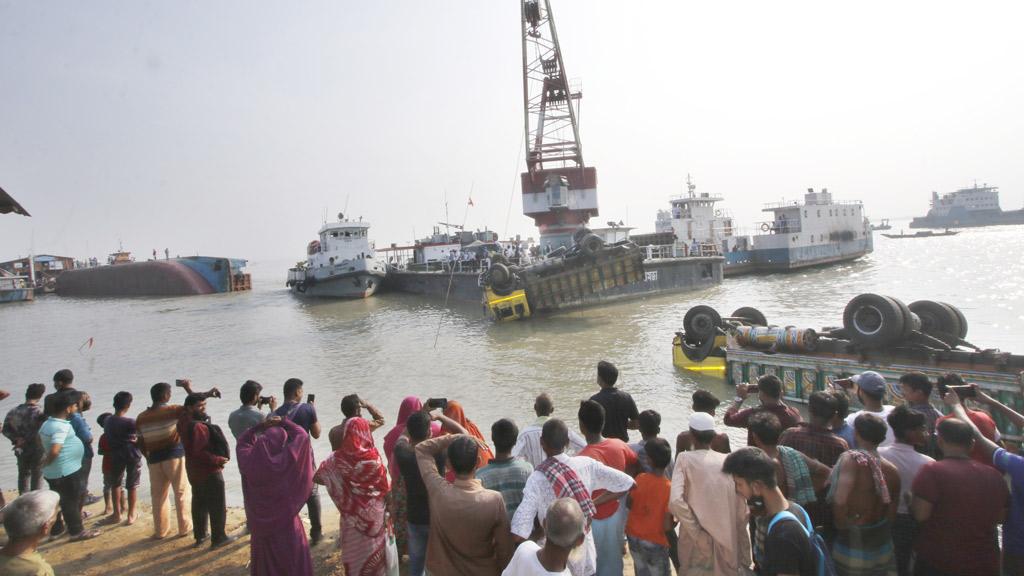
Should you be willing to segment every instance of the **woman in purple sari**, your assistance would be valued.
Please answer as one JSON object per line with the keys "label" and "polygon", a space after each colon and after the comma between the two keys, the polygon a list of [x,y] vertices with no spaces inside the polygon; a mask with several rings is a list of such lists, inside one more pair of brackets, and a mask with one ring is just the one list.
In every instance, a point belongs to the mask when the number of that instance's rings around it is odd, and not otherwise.
{"label": "woman in purple sari", "polygon": [[237,441],[237,457],[244,485],[245,510],[251,536],[250,573],[254,576],[313,576],[313,568],[310,550],[299,514],[312,489],[313,467],[312,450],[308,433],[292,421],[274,417],[246,431]]}

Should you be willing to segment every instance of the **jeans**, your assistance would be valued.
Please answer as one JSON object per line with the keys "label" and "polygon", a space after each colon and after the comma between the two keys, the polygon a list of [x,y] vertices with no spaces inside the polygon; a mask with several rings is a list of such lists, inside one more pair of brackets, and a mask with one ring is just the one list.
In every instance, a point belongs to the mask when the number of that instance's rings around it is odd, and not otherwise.
{"label": "jeans", "polygon": [[311,537],[315,537],[319,538],[322,534],[321,515],[321,506],[319,496],[318,485],[314,484],[312,491],[306,502],[306,506],[311,527],[310,532]]}
{"label": "jeans", "polygon": [[621,576],[623,572],[623,556],[622,551],[625,525],[628,513],[623,501],[620,500],[618,510],[610,517],[592,522],[592,530],[596,552],[596,560],[597,576]]}
{"label": "jeans", "polygon": [[199,541],[207,537],[207,519],[209,519],[211,542],[215,544],[226,540],[225,528],[226,518],[225,485],[222,473],[216,472],[208,475],[202,482],[192,483],[192,502],[191,506],[194,538]]}
{"label": "jeans", "polygon": [[426,551],[430,526],[407,523],[408,533],[408,549],[410,572],[410,576],[423,576],[424,572]]}
{"label": "jeans", "polygon": [[636,576],[671,576],[670,562],[668,548],[642,539],[627,536],[629,547],[632,556]]}
{"label": "jeans", "polygon": [[81,469],[69,475],[55,479],[46,479],[50,489],[58,493],[60,497],[60,504],[61,512],[56,521],[51,532],[53,534],[61,533],[66,524],[69,534],[73,537],[83,533],[81,486]]}
{"label": "jeans", "polygon": [[25,453],[17,453],[18,484],[19,495],[32,491],[39,490],[41,486],[42,476],[41,456],[37,454]]}

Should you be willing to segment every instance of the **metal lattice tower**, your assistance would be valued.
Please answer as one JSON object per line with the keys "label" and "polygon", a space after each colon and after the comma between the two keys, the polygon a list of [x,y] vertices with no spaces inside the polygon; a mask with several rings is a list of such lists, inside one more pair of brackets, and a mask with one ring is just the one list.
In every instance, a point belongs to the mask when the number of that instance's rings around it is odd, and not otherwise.
{"label": "metal lattice tower", "polygon": [[549,0],[524,0],[521,6],[522,18],[524,113],[528,170],[532,172],[538,169],[574,166],[583,167],[583,160],[577,120],[581,92],[573,90],[567,77]]}
{"label": "metal lattice tower", "polygon": [[598,211],[596,168],[584,164],[578,126],[578,116],[581,93],[568,81],[549,0],[521,0],[525,142],[527,171],[522,174],[523,214],[533,218],[539,230],[543,249],[553,249],[559,246],[571,246],[575,236]]}

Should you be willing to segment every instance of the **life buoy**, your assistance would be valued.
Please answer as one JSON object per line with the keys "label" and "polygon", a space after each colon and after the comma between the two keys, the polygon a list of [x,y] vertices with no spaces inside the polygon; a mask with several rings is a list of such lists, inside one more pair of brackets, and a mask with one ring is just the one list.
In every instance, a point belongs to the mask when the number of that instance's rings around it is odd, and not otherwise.
{"label": "life buoy", "polygon": [[761,224],[761,229],[762,231],[767,232],[771,230],[772,228],[770,224],[766,222]]}

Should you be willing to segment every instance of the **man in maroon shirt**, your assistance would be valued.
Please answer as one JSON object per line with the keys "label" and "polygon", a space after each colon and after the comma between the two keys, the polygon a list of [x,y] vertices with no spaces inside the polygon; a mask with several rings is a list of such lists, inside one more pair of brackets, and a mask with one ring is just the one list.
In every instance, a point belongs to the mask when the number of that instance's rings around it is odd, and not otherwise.
{"label": "man in maroon shirt", "polygon": [[[195,541],[194,547],[199,548],[210,538],[212,548],[218,548],[236,539],[225,534],[226,511],[225,486],[222,471],[229,458],[230,452],[220,428],[212,424],[206,413],[206,396],[197,394],[189,394],[184,403],[185,410],[178,422],[177,427],[184,446],[186,473],[193,492],[191,508]],[[209,519],[209,535],[207,531],[207,519]]]}
{"label": "man in maroon shirt", "polygon": [[[748,395],[749,384],[743,383],[736,386],[736,395],[733,404],[725,411],[724,422],[727,426],[747,428],[750,417],[761,412],[770,412],[778,418],[784,430],[797,425],[802,419],[798,411],[782,402],[783,388],[782,383],[776,375],[767,374],[761,376],[757,382],[757,387],[761,404],[759,406],[740,410]],[[747,442],[750,447],[754,445],[752,437],[748,429]]]}
{"label": "man in maroon shirt", "polygon": [[916,555],[915,575],[948,576],[999,575],[1000,560],[996,529],[1005,519],[1009,504],[1009,492],[1005,481],[994,468],[971,459],[969,455],[974,443],[974,433],[970,425],[959,420],[943,420],[937,426],[939,448],[944,456],[943,460],[925,464],[914,479],[912,513],[921,526],[913,545]]}

